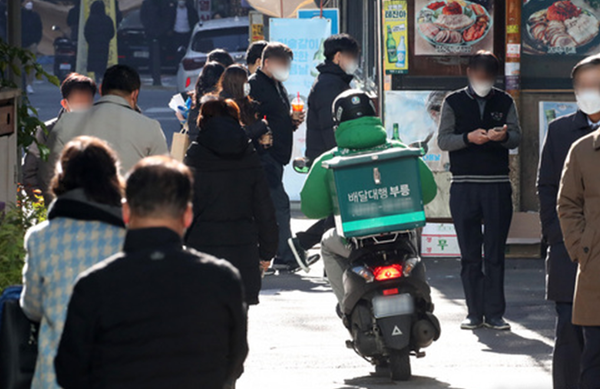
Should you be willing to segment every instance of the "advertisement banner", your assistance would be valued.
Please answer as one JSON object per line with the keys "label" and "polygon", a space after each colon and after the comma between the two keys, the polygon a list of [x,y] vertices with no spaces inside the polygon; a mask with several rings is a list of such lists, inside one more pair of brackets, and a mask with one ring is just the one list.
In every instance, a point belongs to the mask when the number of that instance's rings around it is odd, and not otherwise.
{"label": "advertisement banner", "polygon": [[426,142],[428,150],[423,159],[434,173],[434,177],[438,186],[438,193],[434,201],[427,205],[425,210],[428,218],[450,218],[449,201],[449,191],[451,180],[450,166],[448,153],[440,150],[437,144],[437,133],[440,117],[441,105],[449,91],[386,91],[384,95],[384,114],[386,131],[391,139],[394,135],[394,128],[397,127],[400,140],[407,145],[416,142]]}
{"label": "advertisement banner", "polygon": [[[87,68],[88,46],[84,34],[85,22],[87,22],[91,5],[95,0],[81,0],[79,29],[78,34],[76,68],[76,72],[82,74],[88,74]],[[112,19],[114,24],[115,34],[109,45],[109,52],[107,64],[107,68],[118,63],[117,38],[116,9],[117,5],[115,0],[101,0],[104,2],[106,14]],[[97,75],[89,74],[90,77],[95,77],[102,76],[104,75]]]}
{"label": "advertisement banner", "polygon": [[[305,104],[307,110],[307,98],[315,78],[319,74],[315,67],[324,60],[323,47],[323,42],[331,33],[330,19],[280,19],[272,18],[269,25],[270,41],[282,42],[292,49],[294,55],[289,78],[284,84],[288,92],[290,101],[299,94]],[[296,201],[300,199],[300,192],[306,176],[295,172],[289,164],[286,168],[284,175],[284,184],[290,199]],[[304,122],[294,134],[292,159],[304,156],[306,145],[306,126]]]}
{"label": "advertisement banner", "polygon": [[522,25],[523,53],[530,55],[575,55],[582,56],[597,53],[600,46],[600,2],[587,0],[558,1],[554,0],[525,0],[522,9]]}
{"label": "advertisement banner", "polygon": [[[339,10],[336,8],[331,8],[327,9],[322,9],[322,17],[331,20],[331,35],[339,34]],[[299,9],[298,12],[298,18],[303,19],[321,18],[321,9]]]}
{"label": "advertisement banner", "polygon": [[382,18],[384,50],[384,66],[385,74],[399,74],[408,72],[408,41],[407,20],[408,12],[406,0],[383,0],[382,5]]}
{"label": "advertisement banner", "polygon": [[211,2],[211,0],[197,0],[197,7],[199,19],[201,21],[206,21],[212,19]]}
{"label": "advertisement banner", "polygon": [[263,23],[264,18],[262,13],[255,11],[249,11],[249,18],[250,22],[249,27],[250,29],[249,34],[250,38],[250,42],[260,41],[265,39],[264,34],[264,21]]}
{"label": "advertisement banner", "polygon": [[539,101],[539,138],[540,156],[543,147],[549,123],[556,118],[576,112],[578,107],[576,102],[566,102],[544,101]]}
{"label": "advertisement banner", "polygon": [[428,55],[469,55],[480,50],[486,50],[493,51],[493,0],[479,0],[475,1],[459,0],[434,1],[428,0],[415,0],[415,55],[423,56]]}

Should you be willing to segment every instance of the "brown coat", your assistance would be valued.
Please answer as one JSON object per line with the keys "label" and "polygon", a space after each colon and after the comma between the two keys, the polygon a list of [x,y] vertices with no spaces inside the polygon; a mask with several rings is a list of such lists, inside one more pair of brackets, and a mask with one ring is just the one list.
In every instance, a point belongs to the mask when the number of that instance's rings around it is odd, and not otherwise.
{"label": "brown coat", "polygon": [[572,260],[578,263],[577,279],[574,298],[573,323],[578,325],[589,326],[600,326],[600,129],[582,138],[573,145],[566,160],[558,196],[558,214],[566,247]]}

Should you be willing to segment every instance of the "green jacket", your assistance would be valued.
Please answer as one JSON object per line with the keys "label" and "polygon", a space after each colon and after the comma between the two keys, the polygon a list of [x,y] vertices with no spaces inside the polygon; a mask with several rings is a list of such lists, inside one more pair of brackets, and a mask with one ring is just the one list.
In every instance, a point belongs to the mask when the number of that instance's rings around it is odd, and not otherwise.
{"label": "green jacket", "polygon": [[[387,139],[387,134],[380,119],[376,117],[365,117],[341,123],[335,133],[336,141],[339,146],[320,156],[313,164],[301,192],[301,210],[308,218],[321,219],[333,214],[332,196],[330,192],[328,170],[321,166],[323,162],[329,160],[338,155],[349,155],[360,152],[381,150],[391,147],[397,147],[406,148],[407,146],[400,142]],[[437,187],[432,173],[424,161],[419,160],[423,199],[425,204],[431,202],[437,194]]]}

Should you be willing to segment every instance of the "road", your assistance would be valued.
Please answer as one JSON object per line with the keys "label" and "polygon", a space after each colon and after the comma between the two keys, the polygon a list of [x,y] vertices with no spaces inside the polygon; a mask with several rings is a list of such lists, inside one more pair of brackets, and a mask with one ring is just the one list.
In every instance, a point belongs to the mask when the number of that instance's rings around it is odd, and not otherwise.
{"label": "road", "polygon": [[[246,371],[239,382],[237,389],[305,388],[326,389],[386,389],[390,388],[465,389],[534,389],[551,388],[551,358],[554,320],[552,305],[544,301],[544,279],[543,260],[507,260],[506,291],[508,305],[506,317],[513,327],[512,332],[500,332],[487,329],[472,331],[460,330],[459,325],[466,313],[459,274],[461,265],[457,259],[426,259],[426,265],[436,307],[435,312],[443,326],[441,338],[430,347],[425,358],[412,360],[414,378],[408,382],[394,384],[387,377],[372,377],[373,368],[351,350],[345,348],[347,333],[334,311],[335,299],[323,275],[322,261],[308,274],[272,276],[264,279],[260,305],[249,310],[249,334],[250,352],[246,365]],[[294,231],[305,228],[311,223],[296,216],[293,223]]]}
{"label": "road", "polygon": [[[250,353],[238,389],[271,389],[293,388],[336,389],[381,389],[396,388],[449,389],[534,389],[551,387],[551,359],[554,319],[552,306],[544,300],[544,279],[543,262],[539,260],[507,260],[506,286],[508,305],[506,317],[513,326],[512,332],[496,332],[491,330],[461,331],[458,326],[466,314],[459,274],[459,262],[455,259],[427,259],[426,264],[436,306],[436,313],[443,326],[441,339],[430,347],[425,358],[412,360],[414,378],[409,382],[394,384],[388,378],[372,376],[373,368],[352,351],[345,348],[347,333],[334,311],[335,299],[323,275],[322,263],[317,264],[310,274],[283,275],[264,278],[261,304],[249,310],[249,333]],[[150,86],[151,80],[144,75],[144,85],[140,94],[139,104],[146,115],[160,121],[169,143],[179,125],[167,105],[174,92],[174,77],[165,77],[163,81],[166,87],[155,88]],[[36,82],[31,99],[43,121],[54,117],[58,111],[60,96],[58,89],[44,82]],[[295,214],[293,230],[305,229],[311,223]]]}

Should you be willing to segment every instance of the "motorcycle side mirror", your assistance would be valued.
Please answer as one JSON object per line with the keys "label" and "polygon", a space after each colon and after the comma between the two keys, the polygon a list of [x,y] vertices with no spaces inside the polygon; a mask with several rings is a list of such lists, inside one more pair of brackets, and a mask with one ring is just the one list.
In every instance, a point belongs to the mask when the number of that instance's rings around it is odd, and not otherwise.
{"label": "motorcycle side mirror", "polygon": [[60,31],[60,27],[57,25],[53,25],[52,27],[52,31]]}
{"label": "motorcycle side mirror", "polygon": [[295,172],[302,174],[307,174],[310,170],[311,164],[312,166],[312,161],[305,157],[299,157],[293,160],[293,168]]}

